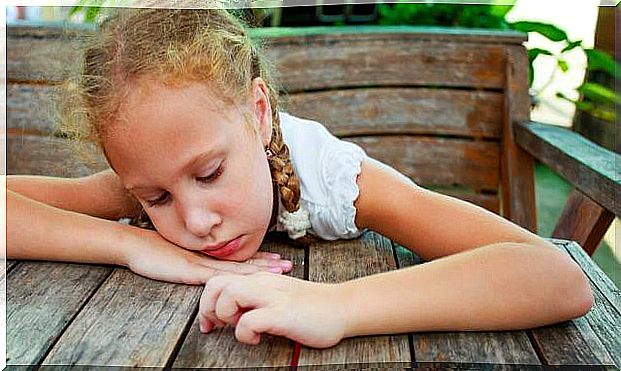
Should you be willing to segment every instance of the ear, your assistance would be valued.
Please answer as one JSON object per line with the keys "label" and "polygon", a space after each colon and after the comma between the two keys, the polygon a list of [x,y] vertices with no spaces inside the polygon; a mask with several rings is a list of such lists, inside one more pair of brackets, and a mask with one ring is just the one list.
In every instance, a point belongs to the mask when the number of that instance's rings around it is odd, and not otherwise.
{"label": "ear", "polygon": [[258,126],[258,133],[262,142],[264,148],[270,143],[272,132],[272,112],[269,97],[268,88],[264,81],[259,76],[252,81],[250,89],[250,100],[249,98],[250,111],[253,115]]}

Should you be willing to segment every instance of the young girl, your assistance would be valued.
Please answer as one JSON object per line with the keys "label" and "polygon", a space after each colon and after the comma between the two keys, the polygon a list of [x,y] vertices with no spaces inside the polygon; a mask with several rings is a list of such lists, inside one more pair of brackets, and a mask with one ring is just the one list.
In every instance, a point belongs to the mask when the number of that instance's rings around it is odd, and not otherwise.
{"label": "young girl", "polygon": [[[466,202],[423,189],[393,169],[367,156],[358,146],[336,139],[319,124],[280,112],[277,90],[266,69],[266,62],[240,22],[223,10],[147,10],[123,10],[104,25],[96,40],[86,51],[82,76],[66,85],[70,96],[63,129],[71,136],[93,140],[100,145],[112,169],[79,180],[21,176],[9,177],[8,257],[12,258],[41,259],[120,264],[154,279],[196,284],[206,282],[199,310],[201,332],[208,332],[216,326],[235,325],[237,340],[256,345],[262,333],[281,335],[313,347],[330,347],[348,336],[419,331],[519,329],[538,326],[582,316],[592,307],[593,299],[588,282],[579,267],[564,254],[534,234],[490,212]],[[292,264],[275,255],[257,252],[268,229],[285,231],[294,239],[312,235],[322,239],[355,238],[365,229],[374,230],[405,246],[430,263],[337,284],[316,283],[258,271],[288,272]],[[112,221],[121,217],[136,217],[143,209],[157,231],[142,229]],[[28,224],[32,232],[21,234],[18,226]],[[222,276],[222,272],[253,273]]]}

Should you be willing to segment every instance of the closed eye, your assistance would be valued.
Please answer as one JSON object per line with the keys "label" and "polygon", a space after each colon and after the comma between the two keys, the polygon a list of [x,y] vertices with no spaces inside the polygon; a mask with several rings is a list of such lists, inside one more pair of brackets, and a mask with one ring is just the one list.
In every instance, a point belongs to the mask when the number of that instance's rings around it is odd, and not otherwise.
{"label": "closed eye", "polygon": [[163,194],[156,199],[154,200],[146,200],[147,203],[149,207],[161,206],[168,202],[169,197],[169,193],[168,192],[164,192]]}
{"label": "closed eye", "polygon": [[207,176],[203,177],[197,177],[196,180],[202,183],[210,183],[214,181],[222,175],[224,169],[222,164],[220,164],[216,170],[211,174]]}

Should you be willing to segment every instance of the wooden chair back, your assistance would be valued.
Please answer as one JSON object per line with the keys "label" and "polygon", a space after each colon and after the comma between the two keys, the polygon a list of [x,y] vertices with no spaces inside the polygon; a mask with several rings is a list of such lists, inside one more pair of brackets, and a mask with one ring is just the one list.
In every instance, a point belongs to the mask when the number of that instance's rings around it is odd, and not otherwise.
{"label": "wooden chair back", "polygon": [[[528,64],[523,42],[526,35],[512,32],[367,26],[363,27],[288,28],[253,29],[253,36],[263,41],[285,92],[284,109],[292,114],[322,122],[333,134],[361,145],[369,155],[389,164],[422,186],[472,202],[516,222],[532,231],[536,231],[532,158],[515,145],[512,128],[515,122],[528,120],[529,105],[527,76]],[[106,167],[104,160],[89,167],[73,156],[64,139],[51,136],[55,129],[47,103],[54,86],[68,74],[80,59],[76,37],[94,30],[77,29],[68,31],[52,27],[9,26],[7,34],[8,71],[7,95],[8,125],[8,172],[68,176],[82,176]]]}

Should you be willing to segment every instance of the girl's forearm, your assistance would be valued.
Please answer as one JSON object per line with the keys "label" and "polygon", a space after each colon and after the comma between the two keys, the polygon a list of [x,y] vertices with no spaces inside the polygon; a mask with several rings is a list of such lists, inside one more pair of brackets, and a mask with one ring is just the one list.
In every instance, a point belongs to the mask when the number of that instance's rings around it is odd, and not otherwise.
{"label": "girl's forearm", "polygon": [[11,259],[44,260],[93,263],[114,264],[125,265],[125,250],[133,237],[132,232],[133,227],[116,222],[97,218],[57,208],[28,198],[11,190],[7,190],[7,257]]}
{"label": "girl's forearm", "polygon": [[583,315],[591,308],[593,301],[592,293],[587,279],[579,267],[566,255],[549,247],[509,243],[498,243],[432,261],[418,266],[366,277],[333,286],[342,307],[346,312],[346,336],[427,331],[505,330],[531,328],[570,319]]}
{"label": "girl's forearm", "polygon": [[107,219],[117,219],[122,217],[138,215],[140,208],[136,200],[129,196],[122,186],[116,175],[110,169],[86,177],[78,178],[65,178],[30,175],[7,175],[7,189],[20,194],[28,198],[57,208]]}

